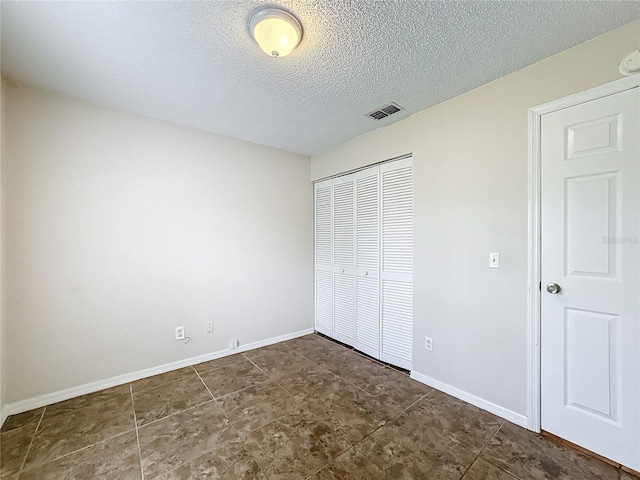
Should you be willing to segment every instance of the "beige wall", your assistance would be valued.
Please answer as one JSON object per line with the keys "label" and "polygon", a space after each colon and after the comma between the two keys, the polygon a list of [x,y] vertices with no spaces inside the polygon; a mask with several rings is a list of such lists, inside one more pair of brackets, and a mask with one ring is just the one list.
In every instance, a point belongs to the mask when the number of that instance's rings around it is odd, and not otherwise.
{"label": "beige wall", "polygon": [[6,390],[4,386],[6,375],[5,371],[6,367],[6,362],[3,357],[6,351],[3,345],[5,341],[4,328],[4,283],[2,280],[4,273],[3,263],[4,259],[4,214],[3,215],[4,204],[2,182],[3,184],[2,165],[3,152],[5,147],[3,126],[4,124],[4,96],[3,83],[0,78],[0,427],[5,419]]}
{"label": "beige wall", "polygon": [[[3,162],[5,213],[6,334],[7,402],[14,402],[227,348],[232,337],[244,344],[307,329],[313,326],[313,209],[308,157],[115,111],[7,82],[4,86],[6,115]],[[174,340],[174,327],[184,325],[192,339],[188,345]],[[215,334],[205,336],[205,321],[215,321]]]}
{"label": "beige wall", "polygon": [[[414,155],[415,226],[414,289],[414,370],[518,414],[526,415],[527,200],[527,110],[531,107],[620,78],[617,66],[622,57],[640,46],[640,21],[636,21],[586,43],[436,106],[395,124],[356,138],[311,158],[311,178],[315,180],[410,152]],[[498,270],[488,269],[489,252],[500,252],[502,267]],[[434,352],[424,351],[424,336],[434,337]]]}

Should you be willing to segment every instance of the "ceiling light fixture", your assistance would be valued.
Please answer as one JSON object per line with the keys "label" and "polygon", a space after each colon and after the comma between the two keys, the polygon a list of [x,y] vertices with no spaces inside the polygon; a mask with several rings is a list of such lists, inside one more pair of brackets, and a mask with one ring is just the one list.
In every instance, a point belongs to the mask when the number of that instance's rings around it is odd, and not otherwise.
{"label": "ceiling light fixture", "polygon": [[273,57],[283,57],[289,54],[298,44],[302,37],[302,28],[300,23],[294,16],[283,10],[276,8],[268,8],[258,11],[250,18],[250,30],[253,38],[264,52]]}

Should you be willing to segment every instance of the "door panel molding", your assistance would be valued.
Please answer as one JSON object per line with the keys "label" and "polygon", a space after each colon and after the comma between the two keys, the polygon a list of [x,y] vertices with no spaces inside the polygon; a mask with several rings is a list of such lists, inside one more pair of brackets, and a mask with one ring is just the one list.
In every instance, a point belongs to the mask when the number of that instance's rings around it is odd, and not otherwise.
{"label": "door panel molding", "polygon": [[[640,87],[640,74],[638,74],[532,108],[528,112],[528,180],[528,267],[527,344],[527,375],[528,379],[527,400],[527,428],[535,432],[541,432],[541,186],[541,123],[543,115],[567,108]],[[593,148],[617,148],[617,138],[613,133],[610,146],[594,145]],[[573,153],[573,158],[584,157],[590,153],[586,147],[582,155]],[[612,120],[609,124],[614,125]]]}

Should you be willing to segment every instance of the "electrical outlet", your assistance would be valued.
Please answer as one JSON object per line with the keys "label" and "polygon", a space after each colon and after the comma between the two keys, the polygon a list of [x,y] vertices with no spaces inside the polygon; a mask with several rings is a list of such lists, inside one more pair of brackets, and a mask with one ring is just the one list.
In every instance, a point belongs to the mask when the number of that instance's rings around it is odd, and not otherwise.
{"label": "electrical outlet", "polygon": [[213,321],[207,321],[206,324],[206,334],[212,334],[214,331]]}
{"label": "electrical outlet", "polygon": [[428,351],[433,351],[433,339],[430,337],[425,337],[425,349]]}
{"label": "electrical outlet", "polygon": [[184,326],[180,326],[175,328],[175,339],[176,341],[185,340],[185,331]]}
{"label": "electrical outlet", "polygon": [[230,349],[234,349],[238,348],[239,344],[238,340],[236,339],[231,339],[229,345]]}

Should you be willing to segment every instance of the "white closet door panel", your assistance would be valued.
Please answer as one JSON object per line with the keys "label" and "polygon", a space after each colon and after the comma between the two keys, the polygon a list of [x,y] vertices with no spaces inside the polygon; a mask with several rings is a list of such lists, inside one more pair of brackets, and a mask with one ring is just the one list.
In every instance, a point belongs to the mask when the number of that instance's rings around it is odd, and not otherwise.
{"label": "white closet door panel", "polygon": [[380,332],[379,262],[379,238],[380,234],[379,223],[379,167],[377,166],[356,173],[356,230],[356,335],[354,347],[375,358],[379,358]]}
{"label": "white closet door panel", "polygon": [[363,352],[376,358],[379,358],[380,329],[379,313],[380,303],[378,279],[358,276],[356,278],[356,342],[355,347]]}
{"label": "white closet door panel", "polygon": [[413,302],[413,283],[388,280],[382,280],[382,352],[381,359],[408,369],[411,369],[412,359]]}
{"label": "white closet door panel", "polygon": [[332,264],[333,257],[332,244],[333,207],[332,196],[332,181],[328,180],[314,184],[314,222],[315,242],[314,307],[315,329],[320,332],[329,336],[333,336],[333,295]]}
{"label": "white closet door panel", "polygon": [[332,276],[331,272],[316,269],[315,274],[315,329],[319,332],[329,336],[333,336],[333,291]]}
{"label": "white closet door panel", "polygon": [[330,180],[315,184],[315,245],[315,264],[320,265],[331,266],[332,262],[332,182]]}
{"label": "white closet door panel", "polygon": [[335,273],[334,276],[334,313],[333,338],[349,345],[353,345],[355,338],[355,276],[352,274]]}
{"label": "white closet door panel", "polygon": [[412,158],[401,160],[380,166],[381,198],[381,345],[380,359],[407,369],[412,368],[413,306],[413,189]]}
{"label": "white closet door panel", "polygon": [[356,266],[360,275],[360,270],[370,271],[367,276],[375,275],[377,278],[379,247],[379,168],[375,167],[359,173],[356,182]]}
{"label": "white closet door panel", "polygon": [[333,179],[333,241],[334,301],[334,338],[342,342],[353,346],[355,342],[356,320],[355,315],[355,212],[355,174],[345,175],[345,176]]}
{"label": "white closet door panel", "polygon": [[[410,163],[389,171],[387,168],[395,166],[395,162],[382,166],[382,256],[383,272],[403,273],[411,275],[413,271],[413,202],[412,167]],[[398,163],[407,161],[403,160]]]}
{"label": "white closet door panel", "polygon": [[334,180],[333,187],[334,204],[333,209],[333,233],[334,253],[333,262],[335,267],[354,268],[354,175],[348,175]]}

